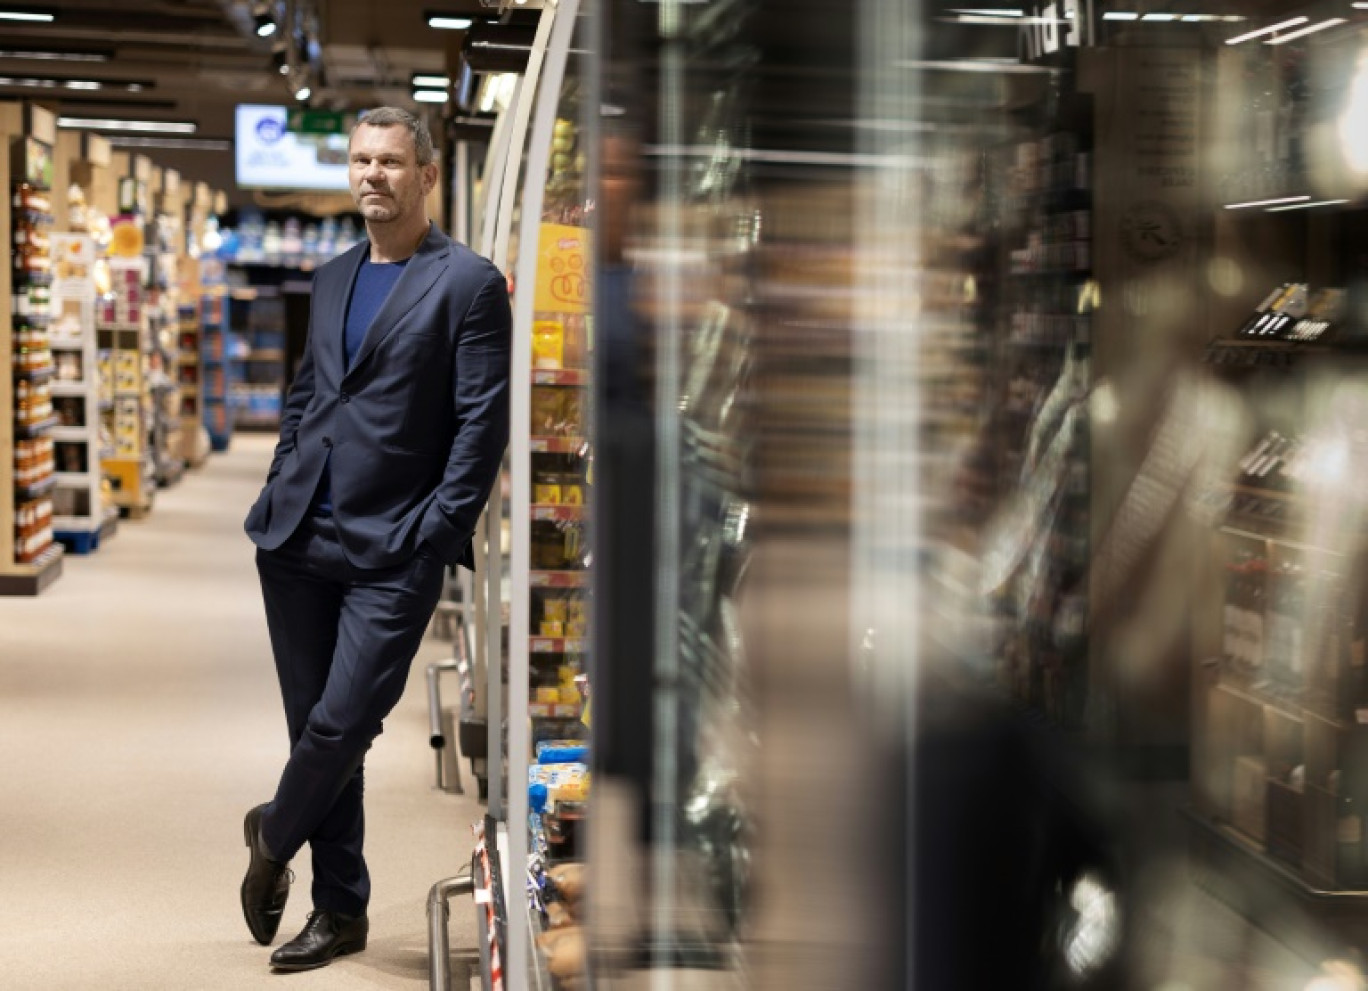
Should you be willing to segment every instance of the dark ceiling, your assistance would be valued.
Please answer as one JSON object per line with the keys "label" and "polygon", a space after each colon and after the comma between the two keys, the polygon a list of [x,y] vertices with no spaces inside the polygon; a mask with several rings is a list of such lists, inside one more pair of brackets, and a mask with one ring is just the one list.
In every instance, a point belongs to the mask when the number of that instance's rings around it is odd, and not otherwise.
{"label": "dark ceiling", "polygon": [[[0,9],[53,13],[51,23],[0,20],[0,100],[34,99],[70,116],[190,121],[196,125],[193,141],[176,158],[202,161],[213,172],[222,166],[206,159],[232,157],[223,144],[232,135],[234,105],[245,102],[292,104],[294,86],[272,66],[273,52],[284,50],[285,30],[263,40],[254,34],[253,13],[267,7],[263,0],[62,0],[58,3],[0,1]],[[296,55],[296,72],[312,61],[312,106],[345,110],[390,103],[420,109],[412,100],[410,77],[415,72],[455,71],[464,32],[429,28],[426,13],[495,16],[477,0],[273,0],[273,10],[299,15],[298,25],[313,29],[317,43],[312,60]],[[20,57],[43,50],[87,54],[83,60]]]}

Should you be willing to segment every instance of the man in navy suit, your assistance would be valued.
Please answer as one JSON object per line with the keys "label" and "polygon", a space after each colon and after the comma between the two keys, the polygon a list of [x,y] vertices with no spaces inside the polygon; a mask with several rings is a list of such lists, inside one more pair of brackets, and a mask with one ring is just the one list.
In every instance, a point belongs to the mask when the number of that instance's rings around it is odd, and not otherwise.
{"label": "man in navy suit", "polygon": [[292,877],[286,865],[307,842],[311,848],[314,910],[302,932],[270,957],[277,970],[307,970],[366,947],[370,885],[363,853],[363,758],[399,698],[450,564],[472,565],[471,537],[498,473],[507,438],[511,316],[505,277],[489,262],[442,234],[427,218],[425,200],[439,178],[431,138],[423,122],[401,109],[381,108],[364,115],[349,137],[350,191],[365,222],[367,239],[319,269],[314,277],[308,345],[282,415],[280,437],[264,487],[245,524],[254,544],[292,749],[272,800],[248,812],[244,834],[252,855],[240,895],[249,930],[265,946],[275,939]]}

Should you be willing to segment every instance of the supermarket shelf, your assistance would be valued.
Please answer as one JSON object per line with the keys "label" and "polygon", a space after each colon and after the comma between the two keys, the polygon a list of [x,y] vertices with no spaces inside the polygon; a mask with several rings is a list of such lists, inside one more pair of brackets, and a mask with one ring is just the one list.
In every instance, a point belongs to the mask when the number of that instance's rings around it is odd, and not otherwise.
{"label": "supermarket shelf", "polygon": [[582,710],[580,704],[552,704],[529,702],[527,709],[530,717],[537,719],[579,719]]}
{"label": "supermarket shelf", "polygon": [[574,437],[568,437],[534,436],[529,439],[529,449],[532,453],[577,454],[583,447],[586,442],[584,438]]}
{"label": "supermarket shelf", "polygon": [[533,636],[530,640],[530,653],[571,654],[585,653],[588,649],[588,642],[586,638],[550,637]]}
{"label": "supermarket shelf", "polygon": [[584,386],[589,384],[589,371],[580,369],[532,369],[532,384],[543,385]]}
{"label": "supermarket shelf", "polygon": [[241,357],[237,360],[249,361],[270,362],[279,362],[284,360],[285,354],[282,349],[261,349],[254,350],[249,354]]}
{"label": "supermarket shelf", "polygon": [[67,487],[79,487],[84,488],[90,484],[90,472],[55,472],[53,476],[56,485]]}
{"label": "supermarket shelf", "polygon": [[50,380],[55,376],[56,368],[52,364],[42,368],[25,370],[15,368],[14,373],[15,380],[25,380],[35,384],[39,384]]}
{"label": "supermarket shelf", "polygon": [[58,380],[50,383],[49,390],[51,396],[58,397],[83,397],[89,389],[88,383],[77,381]]}
{"label": "supermarket shelf", "polygon": [[50,350],[71,351],[83,351],[85,346],[84,342],[79,339],[58,338],[56,339],[49,339],[48,345]]}
{"label": "supermarket shelf", "polygon": [[55,475],[51,475],[41,481],[26,486],[22,485],[15,485],[14,490],[15,501],[25,501],[39,498],[49,493],[56,487],[57,481]]}
{"label": "supermarket shelf", "polygon": [[586,520],[588,516],[588,507],[583,505],[565,505],[533,504],[531,508],[531,520],[537,521],[574,522]]}
{"label": "supermarket shelf", "polygon": [[89,442],[91,431],[86,427],[56,426],[50,429],[48,436],[55,441],[70,442]]}
{"label": "supermarket shelf", "polygon": [[530,574],[530,585],[535,588],[578,588],[587,587],[590,583],[590,573],[586,571],[556,570],[532,570]]}
{"label": "supermarket shelf", "polygon": [[28,426],[16,424],[14,429],[16,439],[31,439],[46,435],[47,431],[60,424],[60,419],[54,415],[44,420]]}
{"label": "supermarket shelf", "polygon": [[62,571],[63,549],[60,544],[54,542],[33,561],[27,564],[17,564],[11,563],[0,566],[0,595],[37,595],[60,576]]}

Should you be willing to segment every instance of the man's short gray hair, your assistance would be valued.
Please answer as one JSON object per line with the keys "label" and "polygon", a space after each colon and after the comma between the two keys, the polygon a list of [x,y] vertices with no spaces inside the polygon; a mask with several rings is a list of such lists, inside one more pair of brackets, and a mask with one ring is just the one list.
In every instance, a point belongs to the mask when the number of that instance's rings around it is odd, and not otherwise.
{"label": "man's short gray hair", "polygon": [[403,126],[410,132],[414,141],[417,163],[421,166],[430,164],[436,159],[432,138],[426,123],[420,118],[402,108],[386,106],[364,111],[357,121],[356,127],[366,125],[378,127]]}

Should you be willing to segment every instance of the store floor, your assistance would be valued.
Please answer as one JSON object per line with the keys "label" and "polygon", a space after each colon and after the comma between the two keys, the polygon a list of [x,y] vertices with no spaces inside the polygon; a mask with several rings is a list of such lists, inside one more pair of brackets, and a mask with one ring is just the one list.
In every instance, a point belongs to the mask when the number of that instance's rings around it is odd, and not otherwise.
{"label": "store floor", "polygon": [[[241,824],[246,809],[270,797],[288,749],[250,544],[240,525],[270,462],[271,439],[240,433],[227,453],[216,455],[173,488],[161,491],[147,520],[123,521],[116,536],[91,556],[67,556],[64,576],[36,599],[0,598],[0,986],[18,991],[250,989],[288,985],[296,991],[427,987],[426,895],[431,884],[469,864],[472,824],[483,815],[466,762],[461,770],[469,793],[463,797],[436,790],[426,717],[425,665],[450,655],[450,645],[429,637],[413,666],[409,689],[367,759],[368,858],[373,880],[370,949],[319,971],[281,977],[268,970],[269,950],[251,940],[241,916],[237,893],[247,859]],[[461,989],[476,947],[474,908],[468,897],[452,902],[453,986]],[[310,907],[308,857],[293,864],[298,875],[281,930],[283,940],[299,930]]]}

